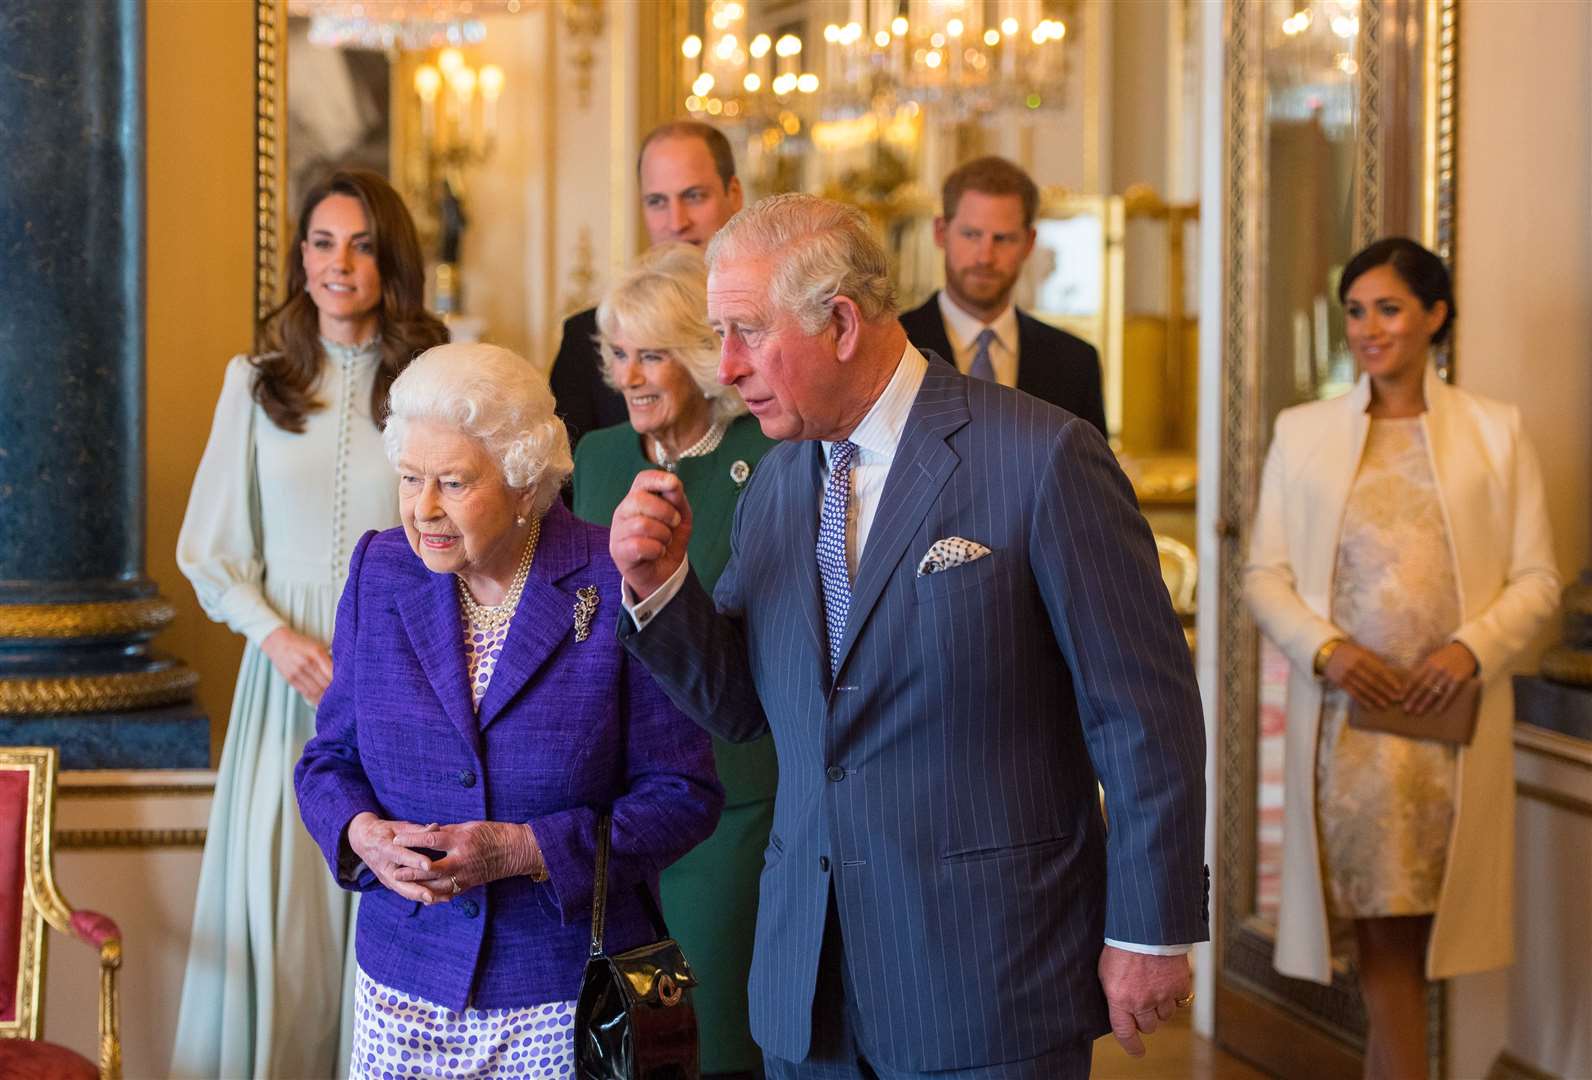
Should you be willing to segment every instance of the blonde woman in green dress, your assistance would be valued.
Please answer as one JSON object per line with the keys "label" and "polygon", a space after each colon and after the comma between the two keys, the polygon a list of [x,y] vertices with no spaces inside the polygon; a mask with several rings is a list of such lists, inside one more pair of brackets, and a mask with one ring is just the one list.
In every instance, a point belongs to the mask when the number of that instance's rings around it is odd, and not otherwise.
{"label": "blonde woman in green dress", "polygon": [[[624,396],[630,421],[588,434],[576,447],[573,510],[582,519],[607,526],[638,472],[661,467],[680,475],[695,516],[687,557],[702,584],[711,592],[729,557],[731,524],[737,499],[772,442],[764,437],[734,388],[717,383],[718,340],[706,321],[706,271],[700,250],[688,245],[667,245],[650,250],[609,291],[597,311],[604,378]],[[662,873],[660,884],[665,919],[701,978],[693,1000],[700,1020],[703,1075],[752,1076],[760,1073],[763,1057],[750,1036],[747,997],[759,878],[772,821],[777,771],[773,741],[768,736],[738,745],[714,738],[715,762],[727,798],[718,828],[708,840]]]}
{"label": "blonde woman in green dress", "polygon": [[422,262],[413,224],[399,196],[380,175],[352,169],[332,175],[306,192],[288,270],[288,300],[266,321],[267,354],[231,360],[178,540],[177,560],[207,614],[246,638],[221,757],[201,868],[171,1070],[178,1077],[330,1077],[346,1067],[352,978],[345,983],[344,958],[351,955],[354,902],[327,875],[318,849],[300,822],[292,770],[315,727],[315,707],[331,678],[332,623],[354,544],[364,531],[398,523],[397,491],[381,440],[389,386],[415,354],[447,340],[447,328],[423,308]]}
{"label": "blonde woman in green dress", "polygon": [[[1509,664],[1554,610],[1559,589],[1539,467],[1516,408],[1446,385],[1433,372],[1429,350],[1447,337],[1455,313],[1449,274],[1437,256],[1405,238],[1374,242],[1346,264],[1340,284],[1348,341],[1363,374],[1354,390],[1341,397],[1284,410],[1268,455],[1245,578],[1247,598],[1263,631],[1292,661],[1286,723],[1283,869],[1275,967],[1285,975],[1331,983],[1331,919],[1353,927],[1355,967],[1369,1022],[1365,1070],[1372,1079],[1426,1075],[1425,999],[1428,982],[1512,962],[1513,792]],[[1351,704],[1431,715],[1475,675],[1484,683],[1475,738],[1465,746],[1359,729],[1348,724]]]}

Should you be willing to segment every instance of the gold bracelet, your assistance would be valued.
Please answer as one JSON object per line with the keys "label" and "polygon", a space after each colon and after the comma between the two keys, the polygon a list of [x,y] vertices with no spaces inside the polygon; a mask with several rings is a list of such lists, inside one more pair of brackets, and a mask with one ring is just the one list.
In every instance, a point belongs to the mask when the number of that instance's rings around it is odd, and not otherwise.
{"label": "gold bracelet", "polygon": [[1313,662],[1313,673],[1318,678],[1322,677],[1331,658],[1337,649],[1344,643],[1345,639],[1340,637],[1331,639],[1324,643],[1316,652]]}

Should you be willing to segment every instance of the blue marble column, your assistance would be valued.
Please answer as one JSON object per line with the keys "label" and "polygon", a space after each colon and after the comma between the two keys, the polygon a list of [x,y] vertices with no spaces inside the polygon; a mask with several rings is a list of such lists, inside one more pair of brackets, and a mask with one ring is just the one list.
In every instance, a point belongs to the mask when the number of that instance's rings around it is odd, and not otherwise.
{"label": "blue marble column", "polygon": [[195,676],[178,662],[150,651],[149,641],[173,614],[145,574],[144,22],[140,0],[64,0],[0,5],[0,744],[40,743],[60,746],[66,768],[201,767],[208,765],[208,724],[190,701]]}

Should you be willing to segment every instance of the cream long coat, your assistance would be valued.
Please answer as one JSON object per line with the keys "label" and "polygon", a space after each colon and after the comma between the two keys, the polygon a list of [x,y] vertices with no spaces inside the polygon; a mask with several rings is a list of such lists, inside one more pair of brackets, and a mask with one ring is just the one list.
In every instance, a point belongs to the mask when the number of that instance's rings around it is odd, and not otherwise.
{"label": "cream long coat", "polygon": [[[1429,980],[1507,965],[1513,960],[1512,915],[1514,816],[1509,663],[1557,607],[1559,586],[1539,464],[1520,428],[1519,409],[1445,385],[1428,367],[1422,422],[1433,463],[1460,597],[1461,624],[1454,635],[1476,655],[1485,687],[1474,743],[1459,751],[1455,818],[1448,859],[1426,961]],[[1338,541],[1344,510],[1369,430],[1370,381],[1363,375],[1350,394],[1281,412],[1263,473],[1259,504],[1244,576],[1246,596],[1262,630],[1291,660],[1285,741],[1285,816],[1281,897],[1275,965],[1282,974],[1327,983],[1331,978],[1331,956],[1315,816],[1315,762],[1323,686],[1312,674],[1314,655],[1327,640],[1345,635],[1329,621]]]}

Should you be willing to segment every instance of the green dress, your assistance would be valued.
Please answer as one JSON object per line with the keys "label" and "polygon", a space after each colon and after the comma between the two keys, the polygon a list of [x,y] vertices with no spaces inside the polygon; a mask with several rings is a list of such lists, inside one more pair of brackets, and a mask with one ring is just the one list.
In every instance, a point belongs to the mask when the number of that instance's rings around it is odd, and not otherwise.
{"label": "green dress", "polygon": [[[727,796],[719,824],[710,838],[662,873],[660,884],[665,919],[701,980],[694,996],[701,1034],[701,1066],[704,1073],[756,1070],[763,1059],[749,1032],[747,990],[756,917],[759,878],[772,822],[777,769],[773,740],[766,735],[750,743],[732,744],[714,737],[715,762]],[[719,446],[712,453],[679,461],[676,468],[693,511],[693,532],[687,548],[690,563],[703,586],[711,592],[729,559],[731,523],[738,496],[763,455],[773,446],[753,417],[741,416],[731,424]],[[639,434],[627,423],[595,431],[582,439],[575,453],[574,513],[587,521],[607,526],[638,472],[656,467],[644,457]]]}

